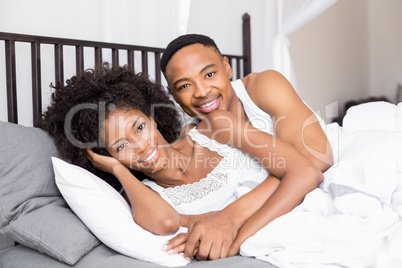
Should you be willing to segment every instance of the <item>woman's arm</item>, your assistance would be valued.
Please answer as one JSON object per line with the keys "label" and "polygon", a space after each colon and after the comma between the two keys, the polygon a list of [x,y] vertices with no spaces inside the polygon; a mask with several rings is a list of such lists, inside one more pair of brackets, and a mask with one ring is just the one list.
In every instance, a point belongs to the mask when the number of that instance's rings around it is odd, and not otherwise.
{"label": "woman's arm", "polygon": [[180,228],[180,216],[171,205],[161,198],[159,194],[143,184],[122,164],[117,160],[111,157],[99,155],[88,149],[88,157],[94,166],[94,167],[113,174],[118,178],[123,187],[131,206],[133,218],[136,223],[144,229],[158,235],[167,235],[175,233]]}

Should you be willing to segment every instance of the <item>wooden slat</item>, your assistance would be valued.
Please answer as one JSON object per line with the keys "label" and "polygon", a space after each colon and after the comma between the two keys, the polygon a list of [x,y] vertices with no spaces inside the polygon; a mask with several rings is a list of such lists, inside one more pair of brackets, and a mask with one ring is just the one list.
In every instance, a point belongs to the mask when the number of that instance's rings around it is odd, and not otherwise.
{"label": "wooden slat", "polygon": [[128,68],[132,70],[133,72],[134,70],[134,51],[132,50],[128,50],[127,53],[127,62]]}
{"label": "wooden slat", "polygon": [[115,48],[113,49],[112,50],[112,66],[118,66],[119,64],[119,50]]}
{"label": "wooden slat", "polygon": [[160,64],[161,54],[158,52],[153,53],[155,54],[155,82],[160,85],[161,83],[161,69]]}
{"label": "wooden slat", "polygon": [[95,47],[94,51],[95,55],[95,69],[100,69],[102,66],[103,61],[102,56],[102,47]]}
{"label": "wooden slat", "polygon": [[32,94],[33,116],[33,126],[37,126],[38,120],[42,112],[42,103],[41,80],[41,52],[39,43],[36,42],[31,44],[31,58],[32,80]]}
{"label": "wooden slat", "polygon": [[251,39],[250,20],[250,16],[246,13],[242,16],[243,22],[242,28],[243,42],[243,54],[244,60],[243,64],[244,64],[243,68],[244,76],[248,75],[251,71]]}
{"label": "wooden slat", "polygon": [[84,50],[83,46],[78,46],[80,45],[76,46],[76,74],[79,74],[83,73],[84,69]]}
{"label": "wooden slat", "polygon": [[147,76],[148,74],[148,52],[146,51],[142,51],[141,56],[142,54],[142,73],[146,74]]}
{"label": "wooden slat", "polygon": [[17,95],[16,76],[16,72],[15,49],[15,40],[10,40],[5,42],[6,62],[6,69],[7,99],[8,117],[8,121],[14,123],[18,123]]}
{"label": "wooden slat", "polygon": [[65,84],[64,83],[64,73],[63,46],[62,44],[57,44],[54,46],[55,56],[55,78],[56,84],[59,83]]}
{"label": "wooden slat", "polygon": [[241,70],[241,61],[240,59],[236,59],[236,69],[237,79],[241,78],[242,77]]}
{"label": "wooden slat", "polygon": [[236,78],[236,74],[237,75],[233,69],[232,61],[232,57],[230,56],[226,56],[229,64],[232,69],[232,71],[233,73],[231,78],[230,79],[232,82],[235,76]]}

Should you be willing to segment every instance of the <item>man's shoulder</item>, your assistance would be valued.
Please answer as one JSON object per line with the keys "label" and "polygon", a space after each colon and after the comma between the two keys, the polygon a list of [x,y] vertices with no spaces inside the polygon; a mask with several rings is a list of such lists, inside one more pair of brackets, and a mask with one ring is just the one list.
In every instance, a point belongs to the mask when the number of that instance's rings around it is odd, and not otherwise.
{"label": "man's shoulder", "polygon": [[270,99],[269,95],[273,94],[275,90],[280,89],[279,84],[280,85],[284,78],[280,73],[274,70],[267,70],[262,72],[256,73],[252,73],[248,75],[242,80],[248,94],[253,102],[260,107],[261,101],[264,102],[268,99]]}
{"label": "man's shoulder", "polygon": [[251,90],[251,91],[260,89],[262,87],[276,83],[276,81],[284,79],[284,77],[278,72],[274,70],[264,70],[266,71],[251,73],[242,79],[242,81],[247,91]]}
{"label": "man's shoulder", "polygon": [[[258,73],[253,73],[245,77],[243,81],[250,99],[260,108],[264,111],[270,114],[274,113],[279,102],[286,106],[288,100],[290,96],[294,95],[294,90],[286,78],[280,73],[274,70],[268,70]],[[281,102],[282,99],[285,103]]]}

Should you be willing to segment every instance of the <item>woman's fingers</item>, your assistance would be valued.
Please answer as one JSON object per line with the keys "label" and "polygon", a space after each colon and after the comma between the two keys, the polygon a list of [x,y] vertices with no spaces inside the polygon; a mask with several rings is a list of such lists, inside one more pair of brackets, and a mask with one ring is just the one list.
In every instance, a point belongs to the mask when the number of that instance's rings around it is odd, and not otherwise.
{"label": "woman's fingers", "polygon": [[90,148],[86,148],[87,158],[92,162],[93,161],[92,157],[94,153]]}
{"label": "woman's fingers", "polygon": [[183,253],[185,248],[185,243],[180,245],[179,245],[175,247],[174,247],[167,251],[168,254],[171,255],[178,253]]}
{"label": "woman's fingers", "polygon": [[188,233],[181,233],[176,236],[168,241],[163,247],[162,249],[165,251],[169,252],[171,250],[179,247],[183,245],[183,250],[179,251],[176,252],[179,252],[184,251],[185,244],[187,240],[188,236]]}

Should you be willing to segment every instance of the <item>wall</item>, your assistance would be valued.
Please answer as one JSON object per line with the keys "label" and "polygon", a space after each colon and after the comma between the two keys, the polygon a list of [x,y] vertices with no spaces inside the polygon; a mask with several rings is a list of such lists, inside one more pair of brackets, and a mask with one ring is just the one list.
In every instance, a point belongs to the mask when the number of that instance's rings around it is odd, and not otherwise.
{"label": "wall", "polygon": [[344,103],[351,99],[359,99],[371,96],[385,96],[394,102],[397,84],[402,82],[402,31],[398,28],[402,27],[402,0],[339,0],[334,5],[290,36],[291,44],[290,50],[295,70],[300,95],[313,109],[323,111],[325,107],[334,102],[338,101],[340,113],[343,113]]}
{"label": "wall", "polygon": [[369,19],[368,23],[369,27],[369,44],[370,48],[369,52],[369,94],[378,96],[383,95],[389,98],[391,101],[395,99],[397,84],[402,84],[402,33],[401,29],[402,25],[402,1],[398,0],[369,0]]}
{"label": "wall", "polygon": [[[368,80],[369,65],[368,54],[369,48],[368,41],[367,13],[368,5],[366,0],[339,0],[335,4],[290,36],[291,45],[290,50],[295,70],[299,94],[314,110],[325,111],[325,107],[338,101],[339,107],[343,107],[344,102],[352,98],[358,98],[367,96],[369,87]],[[332,115],[323,116],[326,119]]]}

